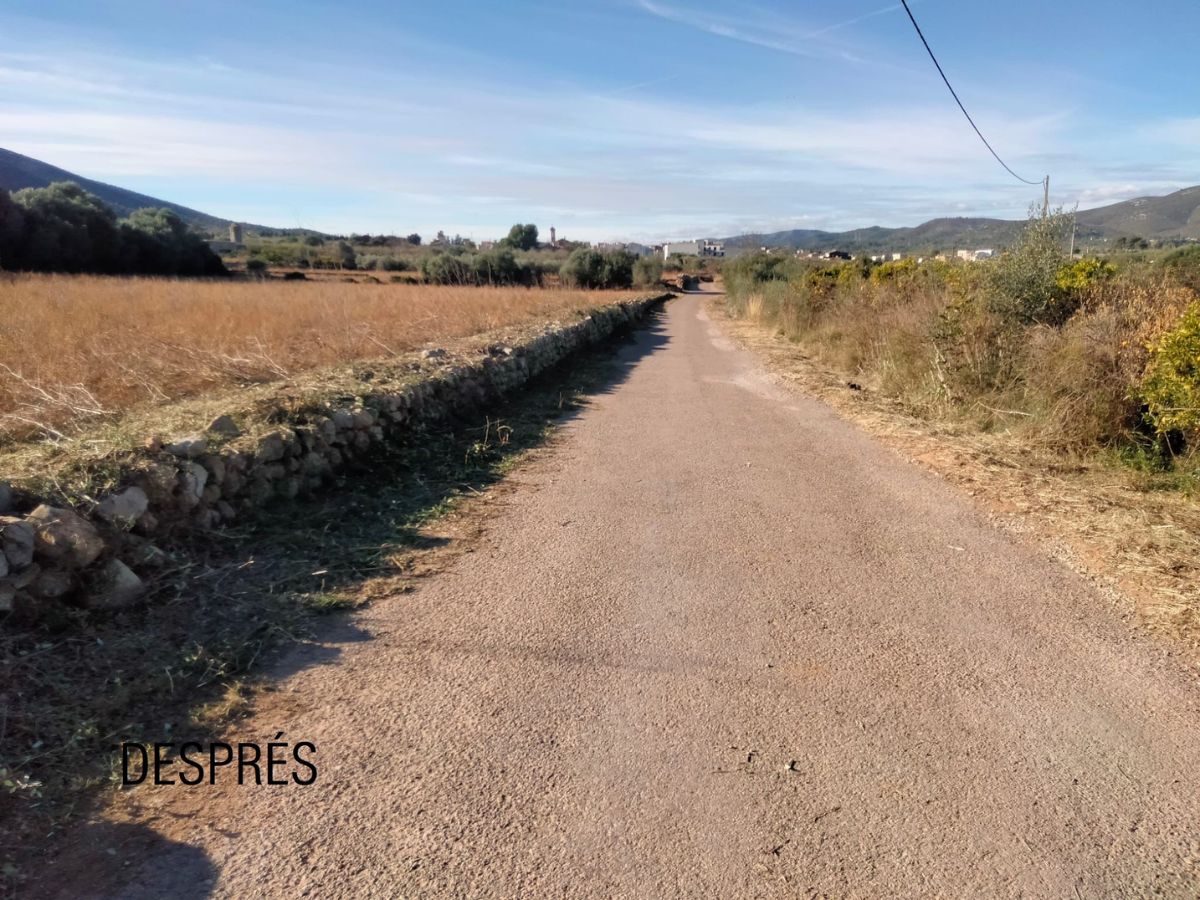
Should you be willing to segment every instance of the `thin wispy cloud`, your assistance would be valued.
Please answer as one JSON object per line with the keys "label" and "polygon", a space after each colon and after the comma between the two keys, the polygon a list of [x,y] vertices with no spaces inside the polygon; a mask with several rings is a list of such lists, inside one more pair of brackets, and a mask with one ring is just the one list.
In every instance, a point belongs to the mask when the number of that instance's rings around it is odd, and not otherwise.
{"label": "thin wispy cloud", "polygon": [[879,62],[856,53],[851,47],[828,40],[828,35],[902,8],[895,4],[825,26],[804,26],[776,13],[761,14],[756,18],[744,15],[735,16],[715,15],[706,11],[670,5],[656,0],[635,0],[636,6],[644,12],[663,20],[719,37],[791,55],[818,60],[836,59],[859,65]]}
{"label": "thin wispy cloud", "polygon": [[[1032,198],[1005,179],[945,95],[895,2],[864,0],[839,5],[761,0],[721,6],[713,0],[609,0],[593,5],[558,4],[549,10],[538,0],[479,5],[452,20],[433,9],[415,9],[400,23],[382,6],[346,21],[315,5],[301,17],[277,16],[282,0],[266,0],[245,11],[253,43],[167,6],[152,20],[113,6],[108,18],[81,14],[69,22],[70,42],[56,34],[39,43],[36,22],[22,21],[20,44],[0,51],[0,145],[92,177],[241,220],[340,231],[452,231],[492,238],[515,221],[535,221],[584,240],[718,235],[768,226],[834,228],[910,224],[948,212],[1021,216]],[[959,5],[936,4],[938,32],[954,36],[954,73],[984,131],[1001,143],[1006,160],[1051,173],[1056,203],[1095,203],[1186,186],[1200,169],[1200,120],[1188,117],[1187,97],[1161,97],[1164,87],[1188,83],[1176,72],[1130,74],[1130,95],[1101,91],[1103,52],[1124,52],[1137,35],[1088,36],[1096,54],[1058,62],[1022,45],[1025,24],[1060,14],[1082,33],[1093,25],[1084,0],[1063,0],[1067,11],[1015,0],[1005,11],[1013,57],[996,63],[994,43]],[[311,32],[338,24],[347,40],[313,44]],[[256,30],[254,17],[269,18],[278,29]],[[1155,40],[1156,60],[1176,52]],[[0,30],[11,30],[12,18],[0,10]],[[1178,65],[1189,72],[1190,58],[1180,50]]]}
{"label": "thin wispy cloud", "polygon": [[711,16],[701,12],[672,6],[651,0],[636,0],[638,7],[652,16],[712,35],[776,51],[814,59],[827,58],[829,54],[827,48],[820,48],[789,41],[781,41],[766,34],[748,30],[725,19]]}
{"label": "thin wispy cloud", "polygon": [[833,32],[850,27],[880,16],[899,11],[903,8],[900,4],[892,4],[867,13],[809,32],[807,38],[817,38]]}

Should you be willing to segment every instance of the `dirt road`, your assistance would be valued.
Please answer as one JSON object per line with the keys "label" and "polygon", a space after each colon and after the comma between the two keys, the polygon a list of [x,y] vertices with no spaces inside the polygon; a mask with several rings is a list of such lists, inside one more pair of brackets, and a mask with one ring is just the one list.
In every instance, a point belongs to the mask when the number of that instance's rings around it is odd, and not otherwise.
{"label": "dirt road", "polygon": [[1069,571],[994,528],[952,489],[892,455],[816,402],[778,390],[706,319],[701,298],[686,297],[624,352],[624,377],[571,425],[560,446],[516,477],[524,481],[479,548],[414,594],[374,605],[347,626],[336,660],[304,668],[283,682],[273,720],[258,719],[236,736],[265,742],[275,730],[317,744],[321,779],[311,788],[241,788],[215,803],[191,788],[194,821],[164,807],[162,829],[174,828],[172,841],[129,861],[123,896],[206,895],[533,897],[1035,896],[1040,897],[1197,896],[1200,880],[1200,691],[1183,663],[1121,620],[1116,608]]}

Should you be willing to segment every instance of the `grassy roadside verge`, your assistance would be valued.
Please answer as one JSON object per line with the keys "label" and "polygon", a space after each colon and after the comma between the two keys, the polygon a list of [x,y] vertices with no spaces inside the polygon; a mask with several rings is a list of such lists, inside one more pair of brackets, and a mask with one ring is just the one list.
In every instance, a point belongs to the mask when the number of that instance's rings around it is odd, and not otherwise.
{"label": "grassy roadside verge", "polygon": [[115,776],[113,745],[122,739],[163,740],[210,734],[246,709],[264,663],[321,632],[323,616],[383,597],[394,598],[468,547],[506,473],[551,439],[558,423],[585,404],[587,395],[620,377],[609,346],[574,357],[568,365],[542,375],[512,398],[455,421],[427,427],[399,445],[358,460],[342,474],[341,484],[313,499],[284,504],[222,531],[172,548],[172,564],[154,588],[156,594],[143,609],[67,622],[57,631],[43,629],[0,635],[0,660],[4,677],[4,720],[0,728],[0,748],[11,785],[0,789],[0,862],[10,887],[21,884],[28,864],[17,855],[92,807]]}
{"label": "grassy roadside verge", "polygon": [[875,385],[858,384],[861,375],[822,358],[808,343],[783,336],[775,325],[729,316],[722,300],[710,302],[710,314],[743,346],[755,352],[774,377],[824,401],[909,460],[945,478],[985,507],[996,524],[1035,541],[1040,549],[1063,560],[1102,588],[1119,610],[1150,629],[1171,636],[1173,646],[1183,646],[1200,661],[1200,504],[1180,490],[1169,473],[1133,469],[1109,452],[1066,451],[1028,441],[1018,432],[999,429],[983,430],[972,419],[934,418]]}

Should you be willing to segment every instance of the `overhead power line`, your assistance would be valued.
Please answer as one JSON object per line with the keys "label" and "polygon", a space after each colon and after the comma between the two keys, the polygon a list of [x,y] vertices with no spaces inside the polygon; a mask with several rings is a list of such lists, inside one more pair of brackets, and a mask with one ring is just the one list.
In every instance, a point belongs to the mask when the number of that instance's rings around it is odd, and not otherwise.
{"label": "overhead power line", "polygon": [[1032,181],[1024,178],[1015,172],[999,155],[985,137],[968,112],[945,73],[926,39],[909,6],[907,0],[901,0],[903,7],[930,57],[958,106],[977,135],[992,155],[1008,173],[1018,180],[1029,185],[1048,185],[1048,175],[1046,181]]}

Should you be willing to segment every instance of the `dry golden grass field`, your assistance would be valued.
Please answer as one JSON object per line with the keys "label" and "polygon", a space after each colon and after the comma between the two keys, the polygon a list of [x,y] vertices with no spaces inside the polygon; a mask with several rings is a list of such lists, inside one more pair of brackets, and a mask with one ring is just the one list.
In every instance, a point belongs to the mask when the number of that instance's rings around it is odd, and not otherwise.
{"label": "dry golden grass field", "polygon": [[384,358],[432,344],[529,321],[555,318],[614,300],[621,292],[441,287],[419,285],[282,282],[241,282],[28,275],[0,280],[0,441],[66,431],[147,403],[166,403],[230,387],[285,379],[304,372],[362,359]]}

